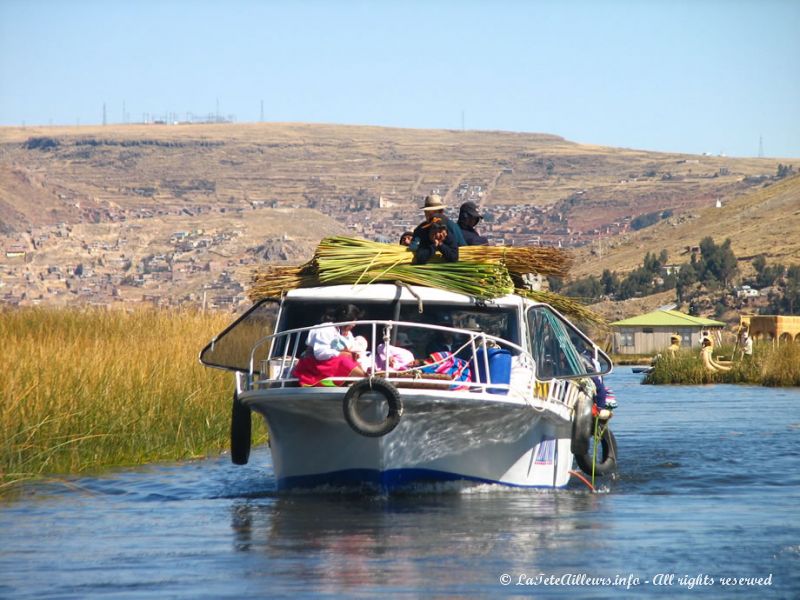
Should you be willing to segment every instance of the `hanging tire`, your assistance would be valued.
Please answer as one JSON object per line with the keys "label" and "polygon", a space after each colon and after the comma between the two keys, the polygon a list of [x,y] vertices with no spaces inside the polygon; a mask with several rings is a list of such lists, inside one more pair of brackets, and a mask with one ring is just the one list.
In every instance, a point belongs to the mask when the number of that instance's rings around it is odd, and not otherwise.
{"label": "hanging tire", "polygon": [[251,435],[252,431],[251,410],[239,400],[237,392],[234,391],[232,406],[231,429],[230,437],[231,439],[231,459],[234,465],[244,465],[248,463],[251,446]]}
{"label": "hanging tire", "polygon": [[581,394],[578,399],[575,408],[575,412],[572,424],[571,443],[571,451],[575,456],[584,455],[588,452],[593,429],[592,399],[585,394]]}
{"label": "hanging tire", "polygon": [[[615,438],[613,434],[606,424],[600,439],[600,448],[597,457],[597,461],[594,467],[594,475],[604,476],[611,473],[616,470],[616,464],[617,446]],[[587,448],[587,452],[580,454],[575,454],[576,461],[581,470],[588,475],[592,475],[592,468],[593,452]]]}
{"label": "hanging tire", "polygon": [[[403,412],[403,407],[399,392],[395,386],[381,378],[365,378],[352,384],[345,395],[343,401],[343,412],[345,420],[354,431],[366,437],[380,437],[389,433],[398,425]],[[376,422],[365,419],[358,413],[358,404],[363,395],[369,393],[376,393],[384,398],[388,406],[388,413],[382,421]]]}

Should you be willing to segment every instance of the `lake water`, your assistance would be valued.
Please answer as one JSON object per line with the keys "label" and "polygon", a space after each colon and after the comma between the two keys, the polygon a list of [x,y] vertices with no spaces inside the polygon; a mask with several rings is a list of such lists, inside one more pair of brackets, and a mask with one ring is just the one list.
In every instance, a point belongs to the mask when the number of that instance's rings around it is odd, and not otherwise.
{"label": "lake water", "polygon": [[298,494],[276,494],[267,448],[255,449],[248,467],[233,467],[227,456],[196,462],[151,466],[69,481],[67,485],[38,485],[27,489],[23,498],[0,504],[0,598],[117,598],[370,597],[385,593],[394,598],[523,596],[577,598],[691,598],[800,598],[800,390],[731,386],[641,386],[639,377],[623,367],[609,378],[621,404],[612,423],[619,447],[619,476],[592,493],[579,481],[560,491],[524,491],[485,485],[467,492],[429,488],[387,497],[366,497],[334,491]]}

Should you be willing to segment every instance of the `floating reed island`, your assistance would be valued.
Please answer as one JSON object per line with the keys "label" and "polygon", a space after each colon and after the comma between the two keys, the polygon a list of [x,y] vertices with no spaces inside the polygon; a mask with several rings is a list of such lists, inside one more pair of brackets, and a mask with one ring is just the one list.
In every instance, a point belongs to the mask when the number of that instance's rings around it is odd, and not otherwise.
{"label": "floating reed island", "polygon": [[[746,358],[739,355],[732,361],[729,369],[724,371],[711,371],[704,366],[697,350],[684,349],[674,355],[665,354],[655,361],[652,370],[643,378],[643,383],[656,385],[663,384],[697,385],[701,384],[720,383],[761,385],[771,387],[800,387],[800,345],[793,343],[774,345],[770,342],[755,343],[753,356]],[[738,355],[734,346],[723,346],[719,351],[729,356]]]}
{"label": "floating reed island", "polygon": [[299,266],[266,266],[256,269],[251,275],[248,296],[253,302],[270,297],[278,297],[289,290],[306,287],[347,284],[351,285],[398,282],[436,288],[486,299],[517,293],[533,300],[547,303],[566,315],[589,324],[605,326],[603,318],[575,300],[550,292],[529,290],[524,287],[524,278],[528,273],[566,277],[573,261],[566,252],[555,248],[539,247],[467,246],[459,247],[459,262],[445,262],[439,257],[424,265],[412,265],[414,254],[404,246],[342,236],[324,238],[318,246],[312,259]]}

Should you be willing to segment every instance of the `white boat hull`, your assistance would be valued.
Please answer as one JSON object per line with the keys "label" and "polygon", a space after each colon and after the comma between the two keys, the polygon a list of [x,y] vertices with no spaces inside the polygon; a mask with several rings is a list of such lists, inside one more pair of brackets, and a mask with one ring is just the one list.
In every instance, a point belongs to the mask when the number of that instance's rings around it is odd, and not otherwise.
{"label": "white boat hull", "polygon": [[511,397],[488,394],[402,390],[404,412],[397,427],[383,437],[367,437],[354,431],[344,419],[342,405],[345,390],[341,388],[282,388],[263,390],[244,391],[239,395],[242,402],[264,417],[268,426],[275,474],[280,489],[326,485],[366,484],[385,490],[420,482],[463,481],[525,487],[562,487],[569,481],[573,458],[570,449],[571,422],[564,414],[544,408],[539,410],[524,402]]}

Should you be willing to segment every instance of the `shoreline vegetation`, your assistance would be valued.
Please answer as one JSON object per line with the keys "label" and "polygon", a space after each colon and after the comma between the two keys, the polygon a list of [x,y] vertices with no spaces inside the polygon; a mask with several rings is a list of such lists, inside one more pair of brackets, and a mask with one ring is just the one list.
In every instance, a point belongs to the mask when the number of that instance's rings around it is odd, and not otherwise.
{"label": "shoreline vegetation", "polygon": [[[8,354],[0,371],[0,496],[24,481],[99,471],[113,467],[137,465],[158,461],[190,459],[219,453],[229,447],[230,405],[233,386],[231,374],[201,366],[196,358],[201,347],[232,320],[230,315],[195,311],[140,309],[131,312],[103,309],[26,308],[0,311],[0,334]],[[259,419],[254,419],[254,444],[266,441],[266,431]]]}
{"label": "shoreline vegetation", "polygon": [[[747,384],[761,385],[771,387],[787,387],[800,386],[800,344],[791,343],[774,346],[770,343],[756,343],[752,358],[742,359],[737,356],[737,360],[732,361],[730,370],[726,371],[712,372],[703,366],[699,351],[686,349],[679,351],[674,357],[664,354],[654,363],[654,368],[644,377],[643,384],[686,384],[690,385],[714,383]],[[722,346],[716,354],[731,357],[735,348]]]}

